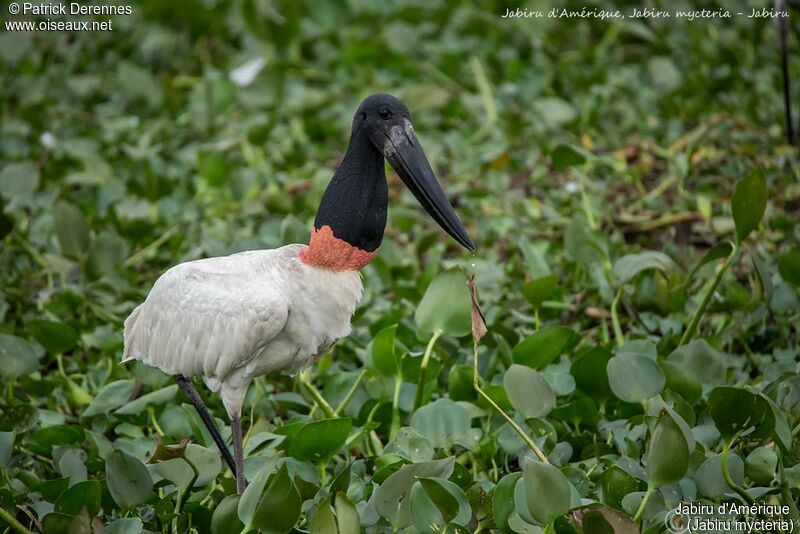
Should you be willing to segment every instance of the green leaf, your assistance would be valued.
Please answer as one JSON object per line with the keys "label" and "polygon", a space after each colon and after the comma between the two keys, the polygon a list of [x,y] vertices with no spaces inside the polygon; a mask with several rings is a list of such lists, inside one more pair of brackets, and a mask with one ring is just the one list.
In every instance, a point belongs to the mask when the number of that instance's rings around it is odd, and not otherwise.
{"label": "green leaf", "polygon": [[338,530],[339,534],[359,534],[361,531],[361,525],[359,516],[355,507],[347,498],[344,492],[340,492],[336,494],[335,503]]}
{"label": "green leaf", "polygon": [[44,516],[42,523],[42,530],[48,534],[72,534],[77,531],[79,531],[79,522],[72,516],[55,512],[51,512]]}
{"label": "green leaf", "polygon": [[0,172],[0,194],[8,200],[12,200],[18,197],[32,196],[38,188],[40,181],[40,173],[39,168],[32,162],[25,161],[16,163],[10,163],[4,166]]}
{"label": "green leaf", "polygon": [[662,361],[659,364],[665,376],[666,383],[666,387],[671,390],[678,393],[687,401],[691,403],[697,402],[702,396],[702,384],[694,374],[684,367],[671,361]]}
{"label": "green leaf", "polygon": [[626,283],[633,279],[640,273],[647,270],[657,270],[663,273],[667,274],[675,269],[675,265],[672,259],[664,253],[656,251],[646,251],[641,253],[625,255],[615,262],[613,269],[614,276],[620,284]]}
{"label": "green leaf", "polygon": [[432,477],[418,479],[426,493],[442,514],[447,523],[453,523],[465,527],[470,520],[472,515],[472,511],[466,496],[461,488],[453,482],[444,478]]}
{"label": "green leaf", "polygon": [[230,173],[227,162],[223,156],[218,150],[204,151],[199,152],[197,157],[198,163],[198,170],[206,184],[213,187],[217,187],[223,185],[229,179]]}
{"label": "green leaf", "polygon": [[511,532],[508,522],[510,516],[515,512],[514,501],[514,493],[517,482],[522,476],[522,473],[517,472],[505,475],[498,483],[493,491],[492,506],[495,523],[500,530],[505,533]]}
{"label": "green leaf", "polygon": [[615,534],[614,528],[610,525],[603,515],[600,511],[589,510],[582,515],[581,520],[581,525],[583,532],[595,534]]}
{"label": "green leaf", "polygon": [[70,203],[64,200],[58,200],[55,205],[53,211],[54,223],[58,239],[64,256],[75,259],[80,259],[85,256],[89,246],[90,238],[90,230],[89,225],[82,211]]}
{"label": "green leaf", "polygon": [[572,364],[570,371],[575,380],[576,387],[583,392],[594,397],[603,398],[608,397],[612,394],[609,384],[607,372],[606,372],[608,361],[614,356],[609,350],[601,346],[595,346],[579,354]]}
{"label": "green leaf", "polygon": [[612,465],[605,469],[600,477],[600,486],[602,490],[601,497],[602,502],[616,509],[622,509],[622,501],[624,497],[630,493],[641,490],[640,483],[634,477],[617,465]]}
{"label": "green leaf", "polygon": [[82,507],[86,507],[90,517],[94,517],[99,514],[101,507],[102,488],[99,482],[95,480],[87,480],[77,483],[62,493],[58,498],[54,506],[54,511],[74,516],[80,515]]}
{"label": "green leaf", "polygon": [[302,461],[313,461],[317,462],[328,458],[340,450],[347,438],[352,427],[352,421],[348,418],[333,418],[314,421],[305,424],[292,437],[287,451],[290,456]]}
{"label": "green leaf", "polygon": [[253,527],[260,529],[263,534],[284,534],[292,530],[300,515],[302,500],[294,483],[289,476],[287,465],[285,463],[271,479],[269,484],[263,494],[253,517],[252,523],[248,526],[248,530]]}
{"label": "green leaf", "polygon": [[[190,442],[180,456],[184,456],[193,463],[198,473],[193,487],[203,487],[214,481],[219,474],[222,467],[222,463],[219,452]],[[194,472],[190,465],[182,458],[175,458],[155,463],[151,468],[155,473],[168,480],[178,487],[185,487],[193,477]]]}
{"label": "green leaf", "polygon": [[38,369],[40,360],[44,354],[44,350],[42,346],[19,337],[5,334],[0,334],[0,375],[9,378],[24,376],[32,373]]}
{"label": "green leaf", "polygon": [[653,56],[647,62],[648,72],[652,82],[652,87],[662,94],[671,92],[681,87],[682,83],[682,79],[681,72],[672,60],[666,56]]}
{"label": "green leaf", "polygon": [[109,491],[115,502],[123,509],[129,509],[137,505],[145,503],[152,496],[153,484],[150,474],[143,463],[133,456],[119,449],[115,449],[108,456],[106,460],[106,475]]}
{"label": "green leaf", "polygon": [[591,156],[583,148],[563,143],[559,143],[552,151],[550,155],[555,172],[562,172],[568,168],[582,165]]}
{"label": "green leaf", "polygon": [[391,475],[375,490],[374,495],[376,510],[380,516],[386,518],[393,526],[402,527],[411,523],[411,517],[409,513],[409,498],[412,487],[418,478],[429,477],[449,478],[453,472],[455,457],[449,457],[443,459],[406,465]]}
{"label": "green leaf", "polygon": [[77,344],[78,338],[78,334],[73,328],[66,324],[54,321],[44,320],[32,320],[27,323],[27,327],[33,337],[45,348],[47,352],[54,355],[62,353],[72,348]]}
{"label": "green leaf", "polygon": [[572,121],[577,117],[577,113],[571,104],[563,99],[556,97],[540,97],[533,102],[534,109],[548,127],[555,128]]}
{"label": "green leaf", "polygon": [[143,524],[141,519],[137,517],[125,518],[119,519],[108,525],[106,529],[106,534],[141,534],[143,531]]}
{"label": "green leaf", "polygon": [[474,402],[477,397],[473,382],[473,370],[471,365],[461,364],[454,364],[450,369],[447,383],[449,396],[452,400],[459,401],[469,401]]}
{"label": "green leaf", "polygon": [[464,336],[471,333],[471,301],[464,272],[460,269],[453,269],[440,274],[431,282],[417,308],[415,315],[415,320],[419,333],[429,336],[438,331],[451,336]]}
{"label": "green leaf", "polygon": [[[714,454],[703,462],[697,470],[694,477],[695,482],[699,494],[708,498],[715,499],[723,498],[726,495],[734,492],[728,485],[724,477],[722,469],[722,457],[718,454]],[[744,481],[744,464],[738,455],[730,453],[728,457],[728,468],[732,478],[735,483],[741,485]]]}
{"label": "green leaf", "polygon": [[654,488],[658,488],[666,484],[677,482],[686,474],[689,465],[690,447],[683,429],[679,425],[671,414],[663,410],[657,421],[649,442],[646,459],[648,473],[649,485]]}
{"label": "green leaf", "polygon": [[409,498],[409,511],[416,531],[422,534],[432,534],[443,531],[447,522],[442,513],[431,498],[424,489],[420,482],[416,482],[412,487]]}
{"label": "green leaf", "polygon": [[384,453],[395,453],[407,460],[414,463],[431,460],[435,452],[433,447],[426,437],[413,428],[407,427],[401,427],[397,433],[396,438],[384,448]]}
{"label": "green leaf", "polygon": [[557,357],[570,351],[581,339],[580,335],[570,328],[563,326],[554,326],[541,329],[532,335],[526,338],[514,347],[512,354],[513,362],[524,365],[535,369],[542,369],[554,361]]}
{"label": "green leaf", "polygon": [[750,174],[737,183],[731,202],[731,208],[736,228],[737,241],[740,245],[754,229],[756,229],[765,211],[768,197],[767,186],[762,168],[755,168]]}
{"label": "green leaf", "polygon": [[549,384],[542,374],[528,367],[516,364],[512,364],[507,370],[503,379],[503,384],[510,402],[517,412],[525,419],[532,417],[546,417],[555,405],[556,397]]}
{"label": "green leaf", "polygon": [[783,452],[788,455],[793,447],[792,431],[789,426],[786,415],[775,403],[773,400],[761,392],[757,392],[758,397],[769,406],[771,418],[773,423],[773,429],[770,433],[770,435]]}
{"label": "green leaf", "polygon": [[96,415],[103,414],[115,409],[124,404],[128,401],[133,391],[135,382],[132,380],[127,379],[125,380],[120,380],[106,384],[97,394],[81,416],[84,417],[91,417]]}
{"label": "green leaf", "polygon": [[147,407],[153,405],[163,405],[173,400],[178,390],[177,383],[163,388],[159,389],[146,394],[127,404],[115,410],[114,414],[123,415],[138,414],[146,411]]}
{"label": "green leaf", "polygon": [[523,468],[523,483],[528,512],[540,523],[545,525],[557,518],[566,514],[570,510],[571,494],[569,482],[562,472],[554,466],[526,457]]}
{"label": "green leaf", "polygon": [[114,233],[104,229],[93,241],[89,253],[89,268],[91,272],[95,277],[110,276],[119,271],[129,254],[129,247],[126,241],[121,237]]}
{"label": "green leaf", "polygon": [[779,272],[784,281],[796,287],[800,287],[800,247],[795,246],[778,258],[778,266]]}
{"label": "green leaf", "polygon": [[378,372],[386,376],[394,376],[398,374],[400,367],[399,356],[395,351],[395,338],[398,326],[394,324],[379,331],[374,337],[368,346],[368,350],[373,364]]}
{"label": "green leaf", "polygon": [[608,361],[607,368],[609,386],[616,397],[627,402],[641,402],[658,394],[664,387],[666,382],[664,374],[655,361],[649,357],[637,354],[625,354],[615,356]]}
{"label": "green leaf", "polygon": [[242,495],[237,508],[238,516],[243,523],[247,525],[252,523],[254,515],[264,489],[271,476],[275,470],[276,466],[277,457],[273,456],[264,463],[250,482]]}
{"label": "green leaf", "polygon": [[608,259],[607,244],[603,236],[596,231],[591,229],[584,215],[578,215],[572,217],[564,235],[564,245],[565,249],[571,258],[587,266],[600,263]]}
{"label": "green leaf", "polygon": [[666,360],[677,365],[700,382],[713,386],[724,383],[727,369],[727,364],[724,356],[702,339],[696,339],[673,351]]}
{"label": "green leaf", "polygon": [[558,279],[557,275],[546,275],[532,280],[526,283],[523,288],[523,293],[525,297],[535,308],[539,308],[545,300],[550,299],[557,287]]}
{"label": "green leaf", "polygon": [[450,448],[454,445],[460,445],[468,449],[473,449],[478,443],[481,435],[480,430],[471,428],[470,414],[463,406],[447,398],[443,398],[419,408],[413,415],[411,419],[411,427],[428,440],[433,447],[440,448]]}
{"label": "green leaf", "polygon": [[726,386],[714,388],[709,397],[709,412],[718,430],[725,440],[730,442],[735,435],[745,435],[753,439],[763,439],[770,436],[774,430],[775,424],[770,405],[762,398],[744,389]]}
{"label": "green leaf", "polygon": [[774,449],[762,446],[757,448],[750,452],[746,459],[746,473],[756,484],[765,485],[769,485],[773,482],[778,462],[778,457]]}
{"label": "green leaf", "polygon": [[718,244],[707,251],[701,259],[692,269],[688,275],[686,281],[686,285],[691,280],[699,269],[710,262],[726,258],[730,255],[734,248],[733,244],[729,241],[725,241]]}
{"label": "green leaf", "polygon": [[311,518],[309,532],[312,534],[337,534],[338,530],[336,520],[330,502],[330,495],[320,501],[316,508],[315,512]]}
{"label": "green leaf", "polygon": [[11,431],[0,431],[0,467],[6,466],[10,460],[13,452],[13,447],[16,434],[13,430]]}
{"label": "green leaf", "polygon": [[212,534],[226,534],[229,532],[243,532],[244,525],[237,514],[238,506],[241,495],[236,494],[227,496],[215,507],[211,521],[211,530]]}

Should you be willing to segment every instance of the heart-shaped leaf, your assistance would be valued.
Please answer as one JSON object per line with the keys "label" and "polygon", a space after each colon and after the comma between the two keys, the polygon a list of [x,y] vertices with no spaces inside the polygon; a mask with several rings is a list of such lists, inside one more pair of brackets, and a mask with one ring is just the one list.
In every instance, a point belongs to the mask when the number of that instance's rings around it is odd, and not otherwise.
{"label": "heart-shaped leaf", "polygon": [[333,418],[314,421],[305,424],[292,436],[287,453],[291,456],[302,461],[319,461],[328,458],[337,452],[344,444],[352,427],[352,421],[348,418]]}
{"label": "heart-shaped leaf", "polygon": [[548,415],[555,405],[556,396],[547,381],[542,374],[528,367],[516,364],[509,367],[504,376],[503,384],[510,402],[517,412],[525,419],[532,417],[544,417]]}
{"label": "heart-shaped leaf", "polygon": [[690,445],[684,431],[672,415],[665,410],[661,414],[656,423],[649,442],[646,459],[650,487],[658,488],[666,484],[677,482],[686,474],[689,465]]}
{"label": "heart-shaped leaf", "polygon": [[123,509],[129,509],[145,502],[151,497],[153,488],[152,479],[145,465],[135,457],[119,449],[114,449],[106,459],[106,475],[109,492],[116,503]]}
{"label": "heart-shaped leaf", "polygon": [[513,361],[519,364],[526,365],[534,369],[542,369],[554,361],[557,357],[570,351],[581,339],[580,335],[570,328],[562,326],[555,326],[541,329],[525,339],[515,346],[512,353]]}
{"label": "heart-shaped leaf", "polygon": [[464,336],[471,333],[471,303],[469,291],[466,284],[466,277],[463,271],[459,269],[453,269],[440,274],[431,282],[417,308],[415,315],[415,321],[419,332],[427,336],[431,335],[435,332],[439,332],[453,336]]}
{"label": "heart-shaped leaf", "polygon": [[651,358],[637,354],[625,354],[615,356],[608,361],[607,370],[609,385],[615,396],[627,402],[641,402],[658,394],[664,387],[666,382],[664,374],[656,362]]}
{"label": "heart-shaped leaf", "polygon": [[567,513],[570,509],[571,493],[569,481],[560,470],[552,465],[537,461],[526,456],[524,463],[523,472],[523,483],[528,512],[540,523],[545,525]]}

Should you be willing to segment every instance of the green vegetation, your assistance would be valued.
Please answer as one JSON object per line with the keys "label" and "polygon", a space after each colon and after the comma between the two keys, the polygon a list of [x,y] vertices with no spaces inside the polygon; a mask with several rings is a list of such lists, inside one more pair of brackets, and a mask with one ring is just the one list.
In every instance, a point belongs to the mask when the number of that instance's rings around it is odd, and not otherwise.
{"label": "green vegetation", "polygon": [[[169,2],[150,0],[135,4],[132,15],[113,17],[113,32],[0,32],[0,240],[0,532],[240,532],[437,532],[603,533],[662,532],[665,517],[679,502],[784,504],[791,522],[800,520],[800,369],[798,365],[800,194],[796,148],[785,145],[777,32],[772,20],[504,19],[505,5],[435,1],[326,3],[243,0]],[[365,296],[353,320],[354,333],[298,377],[271,375],[253,383],[244,409],[247,490],[241,497],[194,409],[168,376],[142,365],[120,365],[122,321],[165,269],[183,260],[306,241],[317,204],[346,144],[351,116],[362,96],[389,91],[408,103],[430,160],[479,248],[475,256],[465,254],[429,220],[393,174],[388,232],[378,258],[364,271]],[[210,394],[206,400],[225,436],[230,433],[220,400]],[[467,279],[474,274],[487,331],[477,308],[471,310]]]}

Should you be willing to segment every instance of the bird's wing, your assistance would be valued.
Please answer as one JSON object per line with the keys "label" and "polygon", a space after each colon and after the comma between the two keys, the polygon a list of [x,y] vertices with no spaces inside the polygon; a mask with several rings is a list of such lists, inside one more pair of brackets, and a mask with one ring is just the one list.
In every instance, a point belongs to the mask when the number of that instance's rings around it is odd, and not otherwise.
{"label": "bird's wing", "polygon": [[233,370],[248,363],[272,340],[282,331],[287,321],[289,308],[286,298],[264,274],[254,276],[252,266],[246,261],[233,261],[228,257],[226,262],[203,260],[177,265],[159,278],[144,303],[135,309],[125,323],[124,335],[125,345],[123,360],[137,359],[171,374],[198,375],[221,381]]}

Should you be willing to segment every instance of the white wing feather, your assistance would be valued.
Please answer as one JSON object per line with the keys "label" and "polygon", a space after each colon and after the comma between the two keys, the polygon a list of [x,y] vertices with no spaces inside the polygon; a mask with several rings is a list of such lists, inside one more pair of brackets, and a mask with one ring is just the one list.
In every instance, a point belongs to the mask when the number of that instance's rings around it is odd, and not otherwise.
{"label": "white wing feather", "polygon": [[287,320],[289,305],[284,295],[275,289],[275,284],[265,283],[263,253],[240,253],[228,257],[199,260],[180,264],[170,269],[159,278],[144,303],[137,307],[125,321],[123,361],[136,359],[170,374],[182,374],[186,376],[203,376],[210,382],[224,382],[231,372],[253,360],[265,346],[281,332]]}

